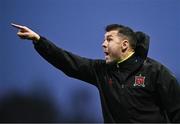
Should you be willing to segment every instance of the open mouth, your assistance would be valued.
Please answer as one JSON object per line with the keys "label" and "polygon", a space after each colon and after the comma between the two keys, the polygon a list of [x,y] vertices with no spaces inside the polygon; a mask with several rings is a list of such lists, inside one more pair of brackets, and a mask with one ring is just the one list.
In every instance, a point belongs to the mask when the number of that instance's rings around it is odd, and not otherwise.
{"label": "open mouth", "polygon": [[104,52],[106,57],[107,56],[110,54],[108,52]]}
{"label": "open mouth", "polygon": [[104,52],[105,54],[105,58],[106,60],[109,59],[109,53],[108,52]]}

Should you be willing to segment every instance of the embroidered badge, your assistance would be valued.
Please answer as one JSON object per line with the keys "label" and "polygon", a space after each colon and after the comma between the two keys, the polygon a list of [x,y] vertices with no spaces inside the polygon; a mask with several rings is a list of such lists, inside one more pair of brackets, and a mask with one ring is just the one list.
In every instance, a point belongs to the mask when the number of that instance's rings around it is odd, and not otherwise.
{"label": "embroidered badge", "polygon": [[139,76],[135,76],[135,81],[134,86],[140,86],[145,87],[145,83],[144,85],[145,81],[145,76],[143,76],[140,74]]}

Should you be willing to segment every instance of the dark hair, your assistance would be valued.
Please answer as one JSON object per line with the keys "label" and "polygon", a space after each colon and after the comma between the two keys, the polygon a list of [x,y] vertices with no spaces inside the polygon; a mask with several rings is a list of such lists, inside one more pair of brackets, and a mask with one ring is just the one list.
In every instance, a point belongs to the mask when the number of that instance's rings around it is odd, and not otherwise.
{"label": "dark hair", "polygon": [[117,30],[119,34],[122,34],[128,38],[131,48],[135,50],[136,54],[137,55],[143,58],[146,58],[147,56],[148,51],[149,47],[149,45],[150,37],[146,34],[142,32],[138,31],[139,32],[135,32],[130,28],[126,26],[117,24],[109,24],[111,25],[107,25],[105,29],[107,33],[108,32],[113,30]]}
{"label": "dark hair", "polygon": [[137,40],[136,41],[136,37],[134,31],[130,28],[129,27],[117,24],[109,24],[111,25],[107,25],[105,29],[107,33],[108,32],[113,30],[117,30],[119,34],[122,34],[128,38],[130,45],[133,49],[135,49]]}

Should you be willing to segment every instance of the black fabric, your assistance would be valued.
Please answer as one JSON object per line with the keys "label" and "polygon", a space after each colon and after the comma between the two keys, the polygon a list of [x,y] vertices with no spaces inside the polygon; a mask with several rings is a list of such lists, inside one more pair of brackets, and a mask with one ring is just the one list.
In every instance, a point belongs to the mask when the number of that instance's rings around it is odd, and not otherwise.
{"label": "black fabric", "polygon": [[139,31],[140,32],[136,32],[136,36],[137,40],[135,51],[137,55],[138,56],[142,58],[142,59],[146,59],[146,58],[148,54],[150,39],[150,37],[144,33]]}
{"label": "black fabric", "polygon": [[166,67],[154,60],[147,57],[145,58],[136,54],[132,56],[127,60],[119,64],[116,62],[106,64],[104,60],[93,60],[78,56],[55,46],[55,45],[46,39],[42,37],[37,43],[34,43],[35,48],[39,54],[55,67],[63,71],[67,75],[84,81],[90,83],[94,85],[98,88],[100,95],[102,107],[104,122],[110,122],[114,123],[119,122],[133,122],[137,123],[142,122],[168,122],[166,116],[166,112],[170,122],[180,122],[180,86],[175,78]]}

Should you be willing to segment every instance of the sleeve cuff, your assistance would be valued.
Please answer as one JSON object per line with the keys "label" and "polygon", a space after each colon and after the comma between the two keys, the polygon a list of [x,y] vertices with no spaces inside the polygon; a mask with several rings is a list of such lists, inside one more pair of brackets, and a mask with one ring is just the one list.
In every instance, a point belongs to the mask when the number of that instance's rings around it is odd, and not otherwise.
{"label": "sleeve cuff", "polygon": [[36,45],[41,44],[39,43],[45,40],[46,39],[42,36],[39,37],[41,38],[37,41],[33,41],[33,44]]}

